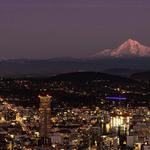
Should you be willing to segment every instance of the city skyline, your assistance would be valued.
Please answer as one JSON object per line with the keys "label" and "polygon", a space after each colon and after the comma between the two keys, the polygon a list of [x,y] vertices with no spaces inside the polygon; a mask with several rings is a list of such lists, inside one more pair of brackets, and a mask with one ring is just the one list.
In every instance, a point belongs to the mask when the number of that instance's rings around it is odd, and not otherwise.
{"label": "city skyline", "polygon": [[12,0],[0,0],[0,150],[146,150],[150,149],[150,42],[149,38],[150,16],[150,0]]}

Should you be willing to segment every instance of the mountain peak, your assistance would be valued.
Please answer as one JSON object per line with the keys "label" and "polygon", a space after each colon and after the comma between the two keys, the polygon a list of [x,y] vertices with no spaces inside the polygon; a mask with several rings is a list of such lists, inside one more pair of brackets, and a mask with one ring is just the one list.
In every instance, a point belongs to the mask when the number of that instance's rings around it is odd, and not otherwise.
{"label": "mountain peak", "polygon": [[137,41],[132,39],[129,39],[123,43],[119,46],[117,47],[119,48],[112,49],[108,49],[101,51],[93,56],[96,57],[150,57],[150,47],[145,46],[141,44]]}
{"label": "mountain peak", "polygon": [[138,41],[130,39],[129,39],[126,41],[118,47],[118,51],[119,49],[122,50],[127,50],[125,51],[130,50],[131,52],[137,50],[142,46]]}
{"label": "mountain peak", "polygon": [[137,40],[130,38],[126,41],[131,42],[137,42]]}
{"label": "mountain peak", "polygon": [[131,45],[141,44],[139,42],[130,38],[130,40],[129,38],[126,42],[130,44]]}

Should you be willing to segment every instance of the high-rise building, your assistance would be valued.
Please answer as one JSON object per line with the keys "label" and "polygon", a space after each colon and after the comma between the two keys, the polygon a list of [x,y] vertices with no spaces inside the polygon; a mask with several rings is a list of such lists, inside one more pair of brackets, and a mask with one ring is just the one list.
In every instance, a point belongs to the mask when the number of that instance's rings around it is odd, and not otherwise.
{"label": "high-rise building", "polygon": [[50,131],[51,127],[51,120],[50,122],[51,116],[51,108],[52,96],[47,95],[45,96],[40,96],[42,95],[39,96],[40,100],[40,106],[39,110],[40,116],[40,137],[45,138],[49,138]]}

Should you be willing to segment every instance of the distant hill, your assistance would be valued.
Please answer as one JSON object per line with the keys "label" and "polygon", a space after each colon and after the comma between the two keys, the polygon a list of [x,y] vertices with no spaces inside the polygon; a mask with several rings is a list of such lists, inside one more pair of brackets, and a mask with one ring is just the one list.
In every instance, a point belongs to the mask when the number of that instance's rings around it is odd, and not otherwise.
{"label": "distant hill", "polygon": [[142,72],[133,74],[131,77],[133,79],[146,81],[150,81],[150,71],[148,72]]}
{"label": "distant hill", "polygon": [[[117,68],[115,69],[123,68],[127,68],[131,70],[140,70],[145,71],[149,69],[150,67],[150,59],[148,58],[106,58],[80,59],[76,59],[72,58],[68,59],[61,58],[59,59],[36,60],[22,59],[6,60],[0,61],[0,76],[26,76],[37,77],[41,76],[46,77],[52,76],[58,74],[66,73],[71,72],[82,72],[80,71],[89,72],[103,72],[103,71],[108,69],[109,68]],[[117,71],[118,75],[120,75],[126,70],[119,70],[121,71]],[[112,72],[107,72],[110,73]]]}

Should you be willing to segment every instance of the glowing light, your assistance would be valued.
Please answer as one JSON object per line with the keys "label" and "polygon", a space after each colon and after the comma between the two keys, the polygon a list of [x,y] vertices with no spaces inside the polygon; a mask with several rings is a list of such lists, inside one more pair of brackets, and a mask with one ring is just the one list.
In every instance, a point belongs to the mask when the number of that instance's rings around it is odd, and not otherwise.
{"label": "glowing light", "polygon": [[51,146],[54,148],[57,146],[54,144]]}
{"label": "glowing light", "polygon": [[110,124],[108,124],[110,123],[106,124],[106,131],[109,132],[110,130]]}
{"label": "glowing light", "polygon": [[10,135],[10,136],[13,140],[14,136],[14,135]]}
{"label": "glowing light", "polygon": [[118,127],[122,125],[123,125],[123,117],[115,116],[117,117],[112,117],[111,119],[111,123],[112,127]]}
{"label": "glowing light", "polygon": [[122,97],[118,96],[119,97],[111,96],[107,96],[106,99],[113,100],[126,100],[127,98],[126,97]]}

